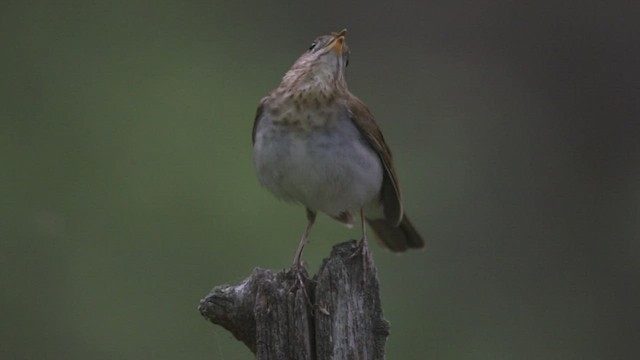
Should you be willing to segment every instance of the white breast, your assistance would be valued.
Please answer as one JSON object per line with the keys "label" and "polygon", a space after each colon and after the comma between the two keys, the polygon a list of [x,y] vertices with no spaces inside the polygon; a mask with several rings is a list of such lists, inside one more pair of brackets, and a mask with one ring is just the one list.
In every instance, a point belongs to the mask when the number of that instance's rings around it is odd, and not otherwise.
{"label": "white breast", "polygon": [[261,119],[256,130],[254,149],[254,162],[260,182],[278,197],[285,200],[299,202],[313,210],[318,210],[334,216],[346,210],[356,211],[370,203],[378,200],[383,178],[383,170],[379,157],[363,139],[358,130],[345,114],[344,118],[336,119],[329,128],[313,131],[293,130],[273,121],[267,117]]}

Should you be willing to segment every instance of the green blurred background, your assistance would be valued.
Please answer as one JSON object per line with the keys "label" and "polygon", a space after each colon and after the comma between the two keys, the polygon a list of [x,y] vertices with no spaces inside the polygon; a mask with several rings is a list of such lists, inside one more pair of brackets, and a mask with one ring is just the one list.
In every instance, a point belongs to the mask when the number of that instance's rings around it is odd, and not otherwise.
{"label": "green blurred background", "polygon": [[[257,104],[316,36],[347,27],[352,54],[348,77],[351,90],[371,107],[393,151],[409,214],[429,242],[426,251],[395,255],[374,246],[385,314],[392,326],[387,346],[388,359],[623,359],[640,343],[639,146],[639,6],[630,1],[615,7],[607,2],[435,2],[317,2],[117,1],[3,2],[0,6],[0,97],[0,238],[1,284],[0,359],[249,359],[253,356],[227,332],[204,321],[195,308],[213,285],[239,282],[256,266],[280,269],[289,265],[306,221],[303,208],[279,202],[257,184],[252,166],[250,133]],[[322,216],[304,255],[314,272],[333,244],[359,235]]]}

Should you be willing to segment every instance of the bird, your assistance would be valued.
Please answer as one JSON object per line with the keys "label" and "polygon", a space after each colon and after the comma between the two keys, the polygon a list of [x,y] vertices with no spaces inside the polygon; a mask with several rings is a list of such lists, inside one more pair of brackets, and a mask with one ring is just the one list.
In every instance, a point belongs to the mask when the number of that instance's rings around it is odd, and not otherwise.
{"label": "bird", "polygon": [[259,183],[279,198],[288,202],[301,203],[306,209],[307,222],[294,257],[294,267],[302,269],[302,253],[319,211],[349,227],[353,227],[359,212],[362,236],[357,246],[368,249],[365,223],[368,223],[379,243],[393,252],[403,252],[409,249],[424,247],[425,242],[403,210],[401,191],[389,148],[372,114],[362,101],[348,90],[345,74],[349,61],[350,51],[346,41],[346,29],[317,37],[284,75],[280,85],[260,100],[255,116],[252,133],[253,161]]}

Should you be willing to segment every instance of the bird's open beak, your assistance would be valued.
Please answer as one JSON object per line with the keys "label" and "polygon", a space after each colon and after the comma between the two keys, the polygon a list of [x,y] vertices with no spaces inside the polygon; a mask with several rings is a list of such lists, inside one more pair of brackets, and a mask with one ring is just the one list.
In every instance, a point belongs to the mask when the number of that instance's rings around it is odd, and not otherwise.
{"label": "bird's open beak", "polygon": [[346,34],[347,31],[348,30],[344,29],[338,33],[333,33],[331,34],[335,37],[334,38],[327,46],[329,49],[341,55],[343,53]]}

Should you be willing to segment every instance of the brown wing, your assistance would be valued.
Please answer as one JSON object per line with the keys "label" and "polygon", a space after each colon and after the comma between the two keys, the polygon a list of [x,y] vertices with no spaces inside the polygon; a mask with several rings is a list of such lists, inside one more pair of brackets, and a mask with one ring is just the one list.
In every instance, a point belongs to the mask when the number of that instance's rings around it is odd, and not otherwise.
{"label": "brown wing", "polygon": [[385,218],[397,227],[403,219],[403,211],[400,190],[398,180],[393,167],[391,152],[384,140],[383,136],[379,128],[375,122],[371,113],[360,100],[352,96],[348,102],[348,106],[351,119],[366,140],[379,156],[385,170],[381,192],[381,201],[383,205]]}

